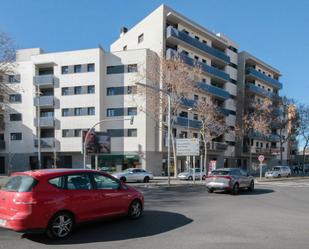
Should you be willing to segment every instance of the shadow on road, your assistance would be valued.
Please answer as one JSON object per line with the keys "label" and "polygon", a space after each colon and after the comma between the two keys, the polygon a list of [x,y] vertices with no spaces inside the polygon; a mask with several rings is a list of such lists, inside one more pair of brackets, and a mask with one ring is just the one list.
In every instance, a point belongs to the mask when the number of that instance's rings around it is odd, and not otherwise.
{"label": "shadow on road", "polygon": [[73,235],[69,238],[62,240],[53,241],[48,239],[45,235],[24,235],[24,238],[43,244],[58,245],[78,244],[124,240],[151,236],[170,231],[186,225],[194,221],[181,214],[161,211],[148,211],[144,211],[143,217],[137,220],[119,219],[111,221],[105,221],[81,226],[74,231]]}
{"label": "shadow on road", "polygon": [[[258,195],[267,194],[275,192],[274,190],[270,189],[262,188],[258,188],[260,189],[256,189],[252,192],[251,192],[247,190],[240,190],[239,195]],[[227,194],[227,192],[225,191],[217,191],[213,193],[217,194]]]}

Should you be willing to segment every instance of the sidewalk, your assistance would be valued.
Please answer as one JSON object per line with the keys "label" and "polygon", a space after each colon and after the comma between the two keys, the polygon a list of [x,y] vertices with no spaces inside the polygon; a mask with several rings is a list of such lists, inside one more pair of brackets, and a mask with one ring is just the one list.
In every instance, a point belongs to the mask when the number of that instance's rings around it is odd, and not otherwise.
{"label": "sidewalk", "polygon": [[268,182],[283,181],[304,180],[308,179],[309,181],[309,176],[307,175],[303,176],[295,176],[289,177],[273,178],[268,178],[262,177],[261,181],[259,177],[255,177],[255,181],[258,182]]}

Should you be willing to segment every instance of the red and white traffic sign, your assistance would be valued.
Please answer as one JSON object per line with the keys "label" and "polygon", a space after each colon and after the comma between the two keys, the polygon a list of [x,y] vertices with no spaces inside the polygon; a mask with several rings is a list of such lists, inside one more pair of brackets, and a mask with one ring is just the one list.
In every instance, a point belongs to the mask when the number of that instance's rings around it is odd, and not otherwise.
{"label": "red and white traffic sign", "polygon": [[265,159],[264,155],[259,155],[258,158],[258,160],[262,163]]}

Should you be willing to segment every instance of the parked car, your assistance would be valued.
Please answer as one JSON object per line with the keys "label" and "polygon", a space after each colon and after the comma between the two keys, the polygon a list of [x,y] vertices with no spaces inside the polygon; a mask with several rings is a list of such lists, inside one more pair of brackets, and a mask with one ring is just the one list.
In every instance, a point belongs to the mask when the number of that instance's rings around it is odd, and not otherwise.
{"label": "parked car", "polygon": [[265,175],[266,178],[279,178],[284,176],[286,177],[290,177],[291,175],[291,170],[289,166],[273,166],[272,169],[266,172]]}
{"label": "parked car", "polygon": [[46,169],[26,172],[14,173],[0,191],[0,226],[9,229],[19,232],[32,232],[36,231],[46,232],[50,238],[63,238],[69,236],[77,224],[112,216],[119,216],[126,215],[133,219],[137,219],[142,215],[144,202],[144,198],[141,192],[132,187],[126,185],[108,174],[93,170],[59,169]]}
{"label": "parked car", "polygon": [[[194,169],[189,169],[189,170],[179,173],[177,177],[179,178],[177,179],[184,180],[193,180],[194,175],[193,172],[194,174]],[[195,171],[195,178],[196,180],[200,180],[202,176],[203,181],[204,180],[206,179],[206,175],[202,172],[200,168],[196,168]]]}
{"label": "parked car", "polygon": [[123,182],[146,182],[146,183],[153,179],[153,174],[143,169],[131,168],[129,168],[124,171],[118,173],[114,173],[113,176]]}
{"label": "parked car", "polygon": [[235,195],[237,195],[238,194],[240,189],[247,189],[250,191],[254,191],[254,178],[246,172],[244,170],[237,168],[226,168],[222,169],[217,169],[211,172],[211,174],[206,177],[206,185],[208,192],[212,193],[215,190],[225,190],[230,192]]}

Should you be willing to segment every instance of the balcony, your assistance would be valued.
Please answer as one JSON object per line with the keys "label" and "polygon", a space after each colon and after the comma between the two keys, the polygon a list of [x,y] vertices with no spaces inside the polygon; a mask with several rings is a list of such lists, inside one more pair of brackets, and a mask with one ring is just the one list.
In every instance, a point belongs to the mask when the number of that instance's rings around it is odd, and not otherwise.
{"label": "balcony", "polygon": [[[41,138],[41,148],[54,148],[55,142],[54,144],[54,139],[53,137],[51,138]],[[35,139],[34,142],[35,147],[38,147],[38,139]]]}
{"label": "balcony", "polygon": [[202,52],[206,53],[211,57],[218,59],[226,64],[230,64],[230,57],[228,56],[223,52],[217,49],[211,47],[204,43],[203,43],[196,39],[183,32],[176,29],[171,26],[170,25],[167,29],[167,40],[176,40],[186,44],[187,45],[194,49],[197,49]]}
{"label": "balcony", "polygon": [[278,95],[272,92],[270,92],[266,90],[251,83],[246,83],[246,90],[252,93],[260,95],[264,97],[270,98],[271,99],[277,97]]}
{"label": "balcony", "polygon": [[[40,117],[39,124],[41,128],[50,128],[54,127],[54,117]],[[37,127],[38,127],[38,118],[35,118],[34,121],[34,126]]]}
{"label": "balcony", "polygon": [[186,107],[194,108],[196,105],[196,101],[191,99],[183,98],[181,101],[181,105],[182,105]]}
{"label": "balcony", "polygon": [[280,140],[278,135],[274,134],[263,134],[259,132],[256,131],[256,132],[251,133],[250,138],[258,140],[274,142],[279,142]]}
{"label": "balcony", "polygon": [[203,72],[214,78],[225,82],[230,80],[229,74],[228,74],[221,70],[216,68],[200,62],[196,62],[196,60],[191,58],[186,55],[182,53],[178,53],[178,52],[172,49],[167,49],[166,54],[166,58],[169,59],[173,58],[174,57],[180,56],[184,63],[190,66],[197,66],[201,68]]}
{"label": "balcony", "polygon": [[228,145],[226,143],[222,142],[216,142],[212,141],[211,143],[207,143],[207,149],[210,150],[219,151],[223,151],[227,149]]}
{"label": "balcony", "polygon": [[33,81],[34,79],[34,84],[40,87],[54,87],[54,85],[56,81],[56,79],[54,75],[36,75],[38,76],[34,76]]}
{"label": "balcony", "polygon": [[192,120],[184,117],[176,117],[175,124],[176,125],[187,127],[188,127],[188,124],[190,128],[200,129],[201,127],[201,121],[196,120]]}
{"label": "balcony", "polygon": [[4,140],[0,140],[0,150],[4,150],[5,148],[5,141]]}
{"label": "balcony", "polygon": [[251,67],[250,67],[246,69],[246,74],[253,77],[259,79],[257,80],[261,80],[272,87],[278,89],[282,89],[282,83],[281,83],[277,80],[266,75],[258,71]]}
{"label": "balcony", "polygon": [[202,82],[198,82],[197,84],[197,88],[210,94],[221,99],[227,100],[226,99],[230,98],[230,93],[225,90],[221,88],[211,85]]}
{"label": "balcony", "polygon": [[42,96],[40,97],[36,97],[34,100],[34,105],[36,106],[40,106],[40,108],[53,108],[54,106],[54,96]]}

